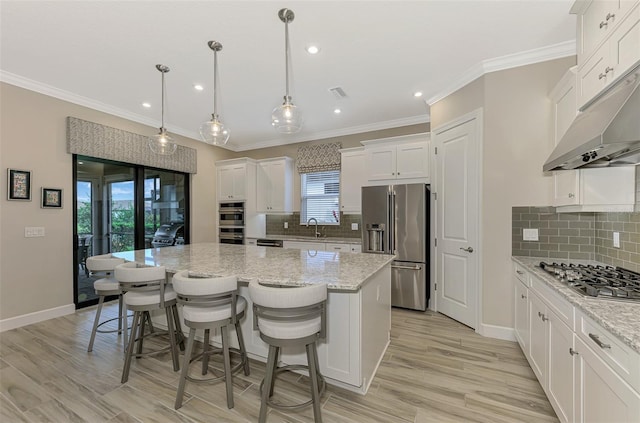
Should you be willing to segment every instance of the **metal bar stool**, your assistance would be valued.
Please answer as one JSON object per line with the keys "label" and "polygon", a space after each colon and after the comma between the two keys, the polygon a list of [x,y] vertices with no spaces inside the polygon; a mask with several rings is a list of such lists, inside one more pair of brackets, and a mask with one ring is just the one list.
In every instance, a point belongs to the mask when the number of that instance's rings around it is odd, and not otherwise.
{"label": "metal bar stool", "polygon": [[[113,257],[110,253],[86,258],[85,266],[87,270],[93,274],[100,274],[106,277],[96,280],[93,284],[94,289],[99,298],[98,307],[96,313],[87,352],[92,352],[96,333],[122,333],[124,338],[124,345],[127,346],[127,317],[126,310],[123,306],[123,302],[122,293],[118,281],[114,278],[113,274],[115,267],[125,262],[123,259]],[[100,318],[105,297],[117,295],[119,304],[118,313],[118,317],[113,318],[100,322]],[[116,319],[118,320],[118,329],[100,329],[101,326]]]}
{"label": "metal bar stool", "polygon": [[[262,286],[256,281],[252,281],[249,286],[250,297],[253,302],[253,328],[259,330],[261,339],[269,345],[268,357],[265,377],[261,385],[261,403],[259,422],[265,423],[268,406],[282,410],[296,410],[312,404],[315,423],[321,423],[320,398],[325,388],[325,383],[319,369],[316,341],[325,338],[326,330],[326,309],[327,291],[326,284],[321,284],[287,288]],[[309,371],[311,400],[300,404],[286,405],[272,401],[276,374],[288,370],[303,370]],[[305,345],[308,365],[292,365],[277,367],[281,347],[300,346]]]}
{"label": "metal bar stool", "polygon": [[[164,266],[154,267],[147,267],[132,262],[119,265],[115,269],[115,277],[120,284],[120,288],[127,292],[123,295],[127,310],[132,310],[134,314],[131,330],[130,341],[127,346],[124,365],[122,374],[121,383],[125,383],[128,379],[132,357],[138,358],[165,352],[168,348],[171,353],[174,371],[179,371],[179,360],[177,348],[177,342],[183,343],[176,303],[176,294],[171,287],[166,284],[166,270]],[[144,315],[155,310],[164,310],[166,315],[168,331],[155,331],[145,335],[144,328]],[[143,341],[145,337],[162,335],[168,333],[169,337],[169,346],[159,350],[143,352]],[[137,352],[134,354],[134,347],[137,343]]]}
{"label": "metal bar stool", "polygon": [[[229,409],[234,407],[232,384],[232,373],[243,367],[245,375],[250,375],[249,363],[239,322],[244,315],[247,304],[246,300],[237,294],[237,278],[233,276],[223,277],[199,274],[187,271],[183,271],[175,274],[172,281],[173,288],[177,295],[177,302],[183,305],[182,311],[185,325],[190,328],[175,404],[175,409],[179,409],[182,405],[183,397],[186,381],[198,383],[219,381],[225,379],[226,385],[227,405]],[[202,358],[202,375],[208,375],[210,354],[222,352],[224,361],[224,376],[204,378],[196,378],[189,376],[189,364],[198,359]],[[204,341],[202,353],[192,357],[195,335],[197,329],[204,329]],[[220,329],[222,338],[222,348],[213,348],[209,345],[211,329]],[[239,349],[231,348],[229,344],[229,327],[235,327],[238,341]],[[241,359],[239,363],[232,368],[230,358],[231,351],[238,353]]]}

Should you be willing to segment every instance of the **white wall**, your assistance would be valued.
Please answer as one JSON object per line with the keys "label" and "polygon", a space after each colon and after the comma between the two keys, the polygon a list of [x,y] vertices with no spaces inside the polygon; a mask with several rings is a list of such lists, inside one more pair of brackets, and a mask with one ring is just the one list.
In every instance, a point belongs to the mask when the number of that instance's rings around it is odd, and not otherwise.
{"label": "white wall", "polygon": [[552,178],[542,172],[542,165],[550,153],[552,132],[551,105],[548,94],[567,69],[575,64],[575,56],[487,74],[431,106],[432,128],[436,128],[475,109],[482,107],[484,119],[482,170],[482,220],[481,224],[483,259],[482,324],[509,328],[513,326],[511,271],[511,207],[527,205],[534,206],[550,205],[552,196]]}

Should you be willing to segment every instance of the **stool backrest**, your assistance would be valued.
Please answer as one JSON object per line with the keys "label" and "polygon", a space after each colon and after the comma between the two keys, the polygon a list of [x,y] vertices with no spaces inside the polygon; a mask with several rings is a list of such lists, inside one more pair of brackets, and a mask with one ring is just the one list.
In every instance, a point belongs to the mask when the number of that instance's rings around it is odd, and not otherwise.
{"label": "stool backrest", "polygon": [[[187,271],[182,271],[173,275],[172,282],[173,288],[177,295],[177,301],[181,304],[193,307],[215,307],[228,305],[232,310],[236,310],[238,289],[236,276],[220,276],[203,274]],[[231,313],[232,319],[232,323],[236,323],[236,313]]]}
{"label": "stool backrest", "polygon": [[97,255],[86,258],[86,263],[87,269],[91,272],[97,272],[112,273],[117,266],[124,263],[126,261],[123,259],[114,257],[110,254]]}
{"label": "stool backrest", "polygon": [[306,321],[321,316],[321,324],[320,338],[324,338],[326,333],[326,313],[327,285],[323,283],[303,286],[287,287],[265,286],[254,280],[249,283],[249,294],[253,304],[253,319],[254,329],[258,330],[258,321],[260,317],[273,320],[294,321]]}
{"label": "stool backrest", "polygon": [[114,272],[115,278],[120,284],[121,289],[124,291],[159,291],[160,295],[160,300],[161,306],[164,306],[164,299],[166,280],[166,270],[164,266],[148,266],[140,265],[134,262],[127,262],[117,266]]}

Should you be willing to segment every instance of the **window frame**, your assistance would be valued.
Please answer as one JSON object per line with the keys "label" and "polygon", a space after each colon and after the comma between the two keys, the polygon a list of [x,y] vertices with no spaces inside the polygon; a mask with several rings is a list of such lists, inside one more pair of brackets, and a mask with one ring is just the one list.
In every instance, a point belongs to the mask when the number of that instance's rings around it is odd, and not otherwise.
{"label": "window frame", "polygon": [[[341,206],[340,190],[341,172],[340,168],[335,170],[312,172],[300,174],[300,225],[307,225],[308,219],[315,218],[312,216],[307,218],[307,199],[315,199],[330,198],[337,196],[338,200],[337,207],[337,222],[318,221],[318,225],[325,226],[339,226],[341,218],[340,214]],[[330,172],[334,173],[337,180],[337,194],[314,194],[308,195],[306,192],[306,185],[307,187],[306,179],[308,175],[312,175],[320,173],[327,173]]]}

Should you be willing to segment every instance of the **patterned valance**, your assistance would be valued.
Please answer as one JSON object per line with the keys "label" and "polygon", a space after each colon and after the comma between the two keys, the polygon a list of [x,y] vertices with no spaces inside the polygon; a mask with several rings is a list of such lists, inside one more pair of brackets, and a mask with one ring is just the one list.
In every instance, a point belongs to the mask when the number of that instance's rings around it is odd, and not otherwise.
{"label": "patterned valance", "polygon": [[195,149],[179,145],[174,155],[164,156],[153,153],[148,146],[149,137],[137,134],[72,117],[67,117],[67,153],[104,159],[188,173],[197,173],[197,153]]}
{"label": "patterned valance", "polygon": [[341,155],[339,151],[342,147],[340,142],[331,143],[308,145],[304,145],[298,148],[298,154],[296,162],[299,174],[335,170],[339,170],[341,163]]}

